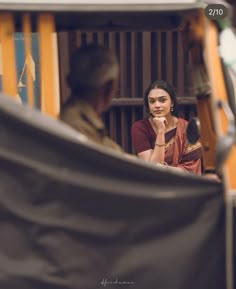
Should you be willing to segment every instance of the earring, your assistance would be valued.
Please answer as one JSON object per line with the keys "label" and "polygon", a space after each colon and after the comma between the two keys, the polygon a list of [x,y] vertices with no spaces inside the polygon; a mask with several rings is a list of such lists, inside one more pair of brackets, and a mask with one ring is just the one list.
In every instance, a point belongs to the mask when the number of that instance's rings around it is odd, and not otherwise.
{"label": "earring", "polygon": [[172,105],[170,111],[173,112],[174,110]]}

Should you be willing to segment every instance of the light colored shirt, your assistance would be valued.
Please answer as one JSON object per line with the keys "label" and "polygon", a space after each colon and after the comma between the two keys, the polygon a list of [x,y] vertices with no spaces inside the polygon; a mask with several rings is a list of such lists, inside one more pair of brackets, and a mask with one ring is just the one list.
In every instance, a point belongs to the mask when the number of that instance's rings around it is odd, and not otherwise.
{"label": "light colored shirt", "polygon": [[102,120],[90,105],[83,101],[79,100],[74,102],[67,105],[62,111],[60,117],[63,121],[81,133],[87,136],[91,140],[97,143],[113,149],[117,151],[122,151],[122,148],[111,139],[107,136],[105,126]]}

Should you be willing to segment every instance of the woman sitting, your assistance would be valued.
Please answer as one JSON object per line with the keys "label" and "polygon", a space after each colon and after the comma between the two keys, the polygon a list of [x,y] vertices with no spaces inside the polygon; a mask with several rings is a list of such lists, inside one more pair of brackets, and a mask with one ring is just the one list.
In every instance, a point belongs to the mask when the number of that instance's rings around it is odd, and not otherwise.
{"label": "woman sitting", "polygon": [[146,90],[144,97],[144,103],[149,116],[134,123],[131,129],[132,142],[136,152],[141,159],[157,164],[168,165],[192,173],[201,175],[201,146],[199,142],[193,145],[187,142],[186,133],[187,121],[181,118],[175,117],[177,108],[176,97],[173,89],[166,81],[154,81]]}

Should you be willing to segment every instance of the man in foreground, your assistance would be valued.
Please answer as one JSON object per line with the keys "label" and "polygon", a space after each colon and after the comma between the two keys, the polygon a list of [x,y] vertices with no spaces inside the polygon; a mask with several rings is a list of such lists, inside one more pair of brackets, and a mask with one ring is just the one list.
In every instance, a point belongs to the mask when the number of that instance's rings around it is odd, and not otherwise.
{"label": "man in foreground", "polygon": [[109,106],[116,90],[119,73],[119,65],[115,54],[110,50],[104,47],[93,44],[89,44],[76,50],[71,57],[70,62],[69,73],[67,81],[72,93],[62,108],[60,118],[65,122],[77,130],[85,135],[91,140],[97,143],[116,150],[118,151],[122,151],[121,147],[113,141],[107,136],[104,124],[102,120],[101,115]]}

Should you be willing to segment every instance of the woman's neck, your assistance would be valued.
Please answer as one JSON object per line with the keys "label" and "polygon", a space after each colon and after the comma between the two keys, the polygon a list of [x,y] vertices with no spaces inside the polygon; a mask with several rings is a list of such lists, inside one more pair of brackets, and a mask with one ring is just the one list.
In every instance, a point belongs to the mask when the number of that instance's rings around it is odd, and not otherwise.
{"label": "woman's neck", "polygon": [[166,117],[167,123],[166,129],[164,130],[168,131],[176,127],[177,123],[177,121],[176,117],[175,117],[171,115],[167,115]]}

